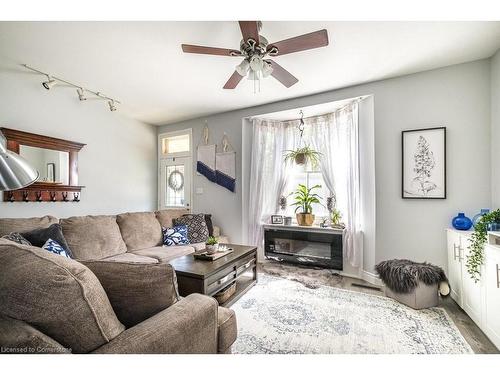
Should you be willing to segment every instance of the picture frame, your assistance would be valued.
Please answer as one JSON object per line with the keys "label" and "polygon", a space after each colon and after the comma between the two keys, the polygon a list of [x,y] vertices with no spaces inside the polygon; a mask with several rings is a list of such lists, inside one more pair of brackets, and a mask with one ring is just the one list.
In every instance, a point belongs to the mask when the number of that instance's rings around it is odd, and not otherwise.
{"label": "picture frame", "polygon": [[56,166],[55,163],[47,163],[47,182],[56,182],[55,179],[55,170]]}
{"label": "picture frame", "polygon": [[403,199],[446,199],[447,192],[446,183],[446,127],[432,127],[402,131],[402,170],[401,193]]}
{"label": "picture frame", "polygon": [[282,225],[284,223],[283,218],[283,216],[279,215],[271,215],[271,224],[280,224]]}

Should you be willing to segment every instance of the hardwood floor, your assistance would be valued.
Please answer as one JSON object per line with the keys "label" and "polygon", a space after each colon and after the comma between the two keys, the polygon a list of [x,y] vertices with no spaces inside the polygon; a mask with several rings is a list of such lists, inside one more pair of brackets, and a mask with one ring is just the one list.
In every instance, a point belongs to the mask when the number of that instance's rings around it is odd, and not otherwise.
{"label": "hardwood floor", "polygon": [[[292,265],[274,261],[266,261],[259,264],[259,271],[272,275],[282,277],[303,283],[305,286],[313,288],[323,285],[329,286],[376,295],[384,295],[383,286],[382,288],[362,280],[340,275],[334,270],[330,270],[318,268],[312,268]],[[447,312],[475,353],[480,354],[498,354],[500,352],[465,312],[457,305],[455,301],[449,297],[440,300],[440,306]]]}

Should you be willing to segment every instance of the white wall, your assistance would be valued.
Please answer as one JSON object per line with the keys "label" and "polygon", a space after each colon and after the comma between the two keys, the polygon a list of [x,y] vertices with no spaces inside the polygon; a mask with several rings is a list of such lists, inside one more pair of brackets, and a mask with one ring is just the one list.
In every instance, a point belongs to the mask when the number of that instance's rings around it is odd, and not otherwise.
{"label": "white wall", "polygon": [[129,211],[155,210],[157,193],[156,128],[123,116],[120,111],[110,112],[106,102],[94,100],[79,102],[76,92],[73,88],[56,87],[47,92],[40,84],[45,77],[27,73],[13,69],[0,69],[0,126],[86,143],[79,156],[79,183],[85,185],[79,203],[50,202],[30,203],[18,202],[14,203],[0,202],[0,217],[25,217],[49,214],[61,217],[90,214],[110,214]]}
{"label": "white wall", "polygon": [[[445,237],[444,228],[448,227],[451,219],[459,210],[473,216],[481,207],[491,207],[490,160],[490,60],[483,60],[415,74],[250,108],[218,114],[201,119],[191,120],[161,127],[159,131],[193,128],[195,145],[199,140],[204,120],[208,120],[214,139],[219,140],[226,130],[237,152],[237,189],[235,195],[199,176],[194,177],[194,187],[203,186],[206,193],[194,197],[195,211],[212,212],[216,221],[231,238],[239,243],[242,239],[242,191],[241,187],[242,135],[242,118],[249,116],[335,101],[362,95],[374,95],[375,131],[376,213],[376,245],[375,262],[386,259],[405,257],[419,261],[425,260],[446,267]],[[448,160],[447,168],[448,198],[444,200],[401,200],[401,130],[436,126],[447,126]]]}
{"label": "white wall", "polygon": [[491,166],[492,178],[492,207],[496,208],[500,207],[500,137],[500,49],[491,60],[491,158],[492,162]]}

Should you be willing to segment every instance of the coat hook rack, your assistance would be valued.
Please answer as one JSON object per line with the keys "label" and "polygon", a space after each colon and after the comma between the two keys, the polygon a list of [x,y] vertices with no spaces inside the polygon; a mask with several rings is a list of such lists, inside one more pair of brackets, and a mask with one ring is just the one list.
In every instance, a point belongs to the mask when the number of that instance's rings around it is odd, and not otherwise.
{"label": "coat hook rack", "polygon": [[29,202],[29,195],[28,191],[23,191],[22,193],[24,203],[25,202]]}
{"label": "coat hook rack", "polygon": [[42,200],[42,192],[40,191],[36,192],[35,191],[36,200],[37,202],[41,202]]}
{"label": "coat hook rack", "polygon": [[62,192],[62,198],[64,202],[67,202],[68,200],[68,192]]}
{"label": "coat hook rack", "polygon": [[56,192],[50,192],[50,200],[53,202],[57,201],[56,200]]}
{"label": "coat hook rack", "polygon": [[74,192],[73,195],[74,198],[73,199],[74,202],[78,202],[80,201],[79,194],[80,193]]}
{"label": "coat hook rack", "polygon": [[15,201],[14,197],[14,193],[11,191],[10,190],[7,194],[9,202],[13,202]]}

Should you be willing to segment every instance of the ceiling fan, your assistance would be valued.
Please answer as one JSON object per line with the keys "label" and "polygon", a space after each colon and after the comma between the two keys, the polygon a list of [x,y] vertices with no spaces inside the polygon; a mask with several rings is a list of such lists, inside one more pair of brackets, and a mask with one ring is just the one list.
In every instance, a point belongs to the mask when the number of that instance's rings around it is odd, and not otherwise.
{"label": "ceiling fan", "polygon": [[259,21],[238,21],[243,37],[241,41],[239,50],[201,46],[186,44],[182,44],[182,50],[186,53],[190,53],[216,55],[234,57],[244,57],[243,61],[237,66],[235,71],[223,87],[225,89],[234,89],[243,78],[248,75],[248,79],[253,80],[257,80],[267,77],[271,75],[288,88],[298,82],[298,79],[289,72],[274,61],[266,58],[267,56],[271,57],[278,56],[315,48],[323,47],[328,45],[328,35],[325,29],[298,36],[277,42],[269,43],[267,39],[259,34],[263,24]]}

